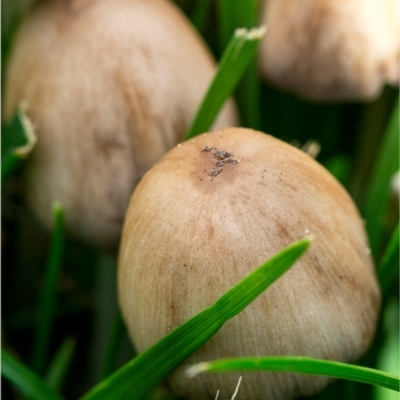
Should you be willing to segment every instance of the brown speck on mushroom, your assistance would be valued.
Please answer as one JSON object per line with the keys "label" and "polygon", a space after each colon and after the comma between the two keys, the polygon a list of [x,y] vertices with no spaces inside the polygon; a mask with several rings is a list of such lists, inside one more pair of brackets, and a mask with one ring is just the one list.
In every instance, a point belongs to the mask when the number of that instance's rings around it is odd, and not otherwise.
{"label": "brown speck on mushroom", "polygon": [[230,157],[231,155],[231,154],[223,149],[213,149],[213,151],[212,151],[214,156],[220,159],[224,159]]}
{"label": "brown speck on mushroom", "polygon": [[236,165],[239,162],[235,159],[231,158],[233,154],[223,149],[218,148],[210,147],[206,145],[200,152],[207,152],[211,151],[213,156],[212,158],[216,167],[208,171],[207,172],[209,176],[214,177],[220,174],[223,170],[223,166],[226,164]]}
{"label": "brown speck on mushroom", "polygon": [[214,168],[209,171],[208,170],[208,175],[212,177],[215,177],[220,174],[223,170],[223,168],[221,167],[216,167]]}

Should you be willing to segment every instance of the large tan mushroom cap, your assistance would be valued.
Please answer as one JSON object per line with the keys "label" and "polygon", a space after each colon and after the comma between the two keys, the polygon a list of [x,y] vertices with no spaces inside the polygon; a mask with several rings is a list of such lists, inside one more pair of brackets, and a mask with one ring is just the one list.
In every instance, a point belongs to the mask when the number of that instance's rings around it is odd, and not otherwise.
{"label": "large tan mushroom cap", "polygon": [[[144,177],[133,194],[126,216],[119,257],[119,302],[132,339],[138,351],[142,352],[173,329],[216,301],[224,292],[285,246],[307,235],[316,237],[310,249],[293,268],[241,313],[224,325],[218,333],[185,362],[185,366],[222,357],[284,355],[302,355],[341,361],[353,361],[365,352],[373,337],[380,303],[380,295],[371,259],[363,223],[350,197],[339,183],[313,159],[301,151],[270,136],[244,128],[232,128],[200,136],[171,149]],[[244,374],[237,399],[268,400],[288,399],[317,392],[328,383],[328,378],[294,374],[259,373]],[[186,399],[214,399],[218,389],[222,398],[230,398],[237,383],[238,374],[205,375],[187,380],[181,367],[168,378],[174,392]],[[215,149],[224,150],[231,154],[222,161]]]}
{"label": "large tan mushroom cap", "polygon": [[[65,208],[68,229],[77,237],[100,248],[116,248],[129,198],[139,179],[163,154],[180,140],[187,129],[215,71],[215,63],[206,47],[182,14],[169,2],[162,0],[50,0],[39,2],[27,16],[16,38],[5,81],[4,117],[9,119],[19,101],[26,101],[29,115],[37,127],[39,140],[26,168],[26,177],[28,200],[36,213],[47,226],[51,226],[51,202],[58,199]],[[214,127],[218,128],[236,125],[235,107],[230,103],[222,112]]]}
{"label": "large tan mushroom cap", "polygon": [[261,45],[261,66],[264,77],[277,86],[314,100],[367,100],[378,96],[384,84],[399,85],[400,53],[400,0],[394,0],[264,0],[262,22],[268,25],[268,32]]}

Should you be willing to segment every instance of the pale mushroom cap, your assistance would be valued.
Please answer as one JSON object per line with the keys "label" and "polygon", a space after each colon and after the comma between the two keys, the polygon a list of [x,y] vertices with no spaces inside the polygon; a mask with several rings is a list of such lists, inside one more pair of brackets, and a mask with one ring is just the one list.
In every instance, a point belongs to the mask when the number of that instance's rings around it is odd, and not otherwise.
{"label": "pale mushroom cap", "polygon": [[[16,38],[5,81],[4,117],[8,120],[20,101],[26,101],[29,114],[37,128],[39,140],[26,168],[27,197],[32,208],[47,226],[51,226],[51,204],[56,199],[64,205],[68,228],[76,237],[101,248],[116,248],[129,198],[139,179],[163,154],[180,140],[187,129],[215,72],[215,63],[206,47],[182,14],[169,2],[162,0],[53,0],[39,2],[31,11],[22,25]],[[230,103],[222,112],[214,125],[218,128],[236,125],[235,107]]]}
{"label": "pale mushroom cap", "polygon": [[[380,303],[380,296],[363,223],[350,197],[343,188],[324,168],[303,152],[273,137],[249,129],[233,128],[199,136],[170,150],[144,177],[135,190],[127,212],[120,249],[118,277],[120,306],[135,347],[142,352],[173,329],[215,302],[224,292],[285,246],[307,235],[313,235],[315,239],[310,249],[293,268],[239,315],[227,322],[217,334],[185,362],[184,366],[225,357],[281,355],[302,355],[341,361],[353,361],[365,352],[373,337]],[[237,399],[288,399],[317,392],[329,382],[327,378],[292,374],[244,374]],[[205,375],[187,380],[181,366],[168,379],[174,392],[186,399],[213,399],[219,389],[221,398],[230,398],[237,383],[239,374]],[[225,162],[220,173],[213,178],[209,174],[216,166],[212,151],[201,151],[206,147],[226,150],[237,163]]]}
{"label": "pale mushroom cap", "polygon": [[302,0],[294,2],[290,0],[264,0],[262,23],[268,25],[268,32],[261,45],[261,67],[264,77],[277,86],[314,100],[368,100],[377,96],[385,84],[399,86],[400,72],[400,0]]}

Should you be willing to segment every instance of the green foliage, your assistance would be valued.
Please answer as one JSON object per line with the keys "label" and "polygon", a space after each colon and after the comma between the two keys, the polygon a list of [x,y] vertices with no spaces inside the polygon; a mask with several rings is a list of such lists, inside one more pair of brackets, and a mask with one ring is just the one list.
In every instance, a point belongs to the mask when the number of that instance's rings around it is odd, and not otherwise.
{"label": "green foliage", "polygon": [[275,371],[294,372],[327,376],[335,378],[343,378],[373,385],[381,386],[396,391],[400,391],[400,379],[393,375],[380,371],[368,368],[337,362],[317,359],[306,357],[256,357],[254,358],[243,358],[227,359],[201,363],[193,366],[187,370],[188,376],[193,376],[202,372],[223,372],[246,371]]}
{"label": "green foliage", "polygon": [[53,231],[53,235],[47,267],[45,273],[45,281],[39,304],[39,313],[37,321],[37,329],[34,343],[33,362],[33,369],[39,374],[43,372],[46,361],[56,305],[56,299],[57,283],[61,266],[62,253],[64,237],[64,213],[60,203],[55,203],[53,207],[54,222]]}
{"label": "green foliage", "polygon": [[45,381],[53,388],[59,391],[64,383],[67,372],[71,364],[72,358],[74,354],[76,344],[76,340],[73,338],[66,338],[56,353],[49,367],[47,372]]}
{"label": "green foliage", "polygon": [[[385,338],[379,350],[377,361],[377,367],[393,374],[398,374],[400,366],[399,359],[400,352],[399,351],[400,344],[399,325],[398,321],[399,311],[399,304],[395,301],[390,301],[384,311],[383,316],[383,326],[385,333]],[[399,395],[391,391],[381,387],[376,387],[375,389],[376,397],[380,400],[399,400]]]}
{"label": "green foliage", "polygon": [[24,393],[34,399],[41,400],[61,400],[62,398],[59,394],[43,381],[32,371],[16,359],[2,348],[1,361],[1,374],[10,381]]}
{"label": "green foliage", "polygon": [[390,287],[394,282],[398,282],[399,271],[399,256],[400,258],[399,249],[400,244],[399,227],[398,223],[383,255],[378,271],[379,277],[381,284],[382,289],[382,293],[386,296],[388,295]]}
{"label": "green foliage", "polygon": [[100,376],[102,380],[103,379],[110,375],[114,370],[117,363],[117,359],[121,351],[121,347],[123,343],[123,339],[127,336],[125,327],[120,311],[118,310],[115,316],[113,323],[106,350]]}
{"label": "green foliage", "polygon": [[368,185],[364,206],[364,214],[372,252],[377,257],[380,251],[385,229],[387,222],[386,218],[390,196],[390,181],[395,172],[400,169],[399,162],[399,101],[399,97],[393,107],[392,114],[379,150],[377,159]]}
{"label": "green foliage", "polygon": [[223,55],[219,66],[215,76],[191,125],[188,132],[185,137],[186,140],[204,132],[208,131],[221,108],[224,103],[232,93],[249,64],[256,54],[257,46],[265,32],[264,28],[255,28],[251,30],[241,29],[236,30]]}
{"label": "green foliage", "polygon": [[8,124],[2,128],[1,143],[1,155],[2,161],[1,165],[2,171],[2,184],[8,176],[20,165],[22,161],[30,152],[35,144],[36,140],[32,125],[25,113],[23,107],[19,107],[15,114]]}
{"label": "green foliage", "polygon": [[[219,41],[220,49],[224,49],[235,30],[239,28],[251,28],[258,25],[259,21],[259,2],[255,0],[219,0],[216,2],[218,11],[219,31]],[[260,80],[258,72],[257,59],[252,59],[249,66],[245,72],[238,87],[236,99],[238,103],[243,126],[255,129],[260,129]]]}

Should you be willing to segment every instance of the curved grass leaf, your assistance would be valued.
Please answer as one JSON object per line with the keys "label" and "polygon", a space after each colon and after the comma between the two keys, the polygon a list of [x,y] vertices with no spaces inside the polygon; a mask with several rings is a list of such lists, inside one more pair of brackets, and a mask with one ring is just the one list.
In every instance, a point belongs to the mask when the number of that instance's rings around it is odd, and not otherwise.
{"label": "curved grass leaf", "polygon": [[64,381],[69,367],[70,367],[74,352],[76,343],[76,340],[73,338],[67,338],[62,344],[56,353],[48,369],[46,376],[46,381],[48,385],[56,389],[56,390],[60,390]]}
{"label": "curved grass leaf", "polygon": [[[259,21],[259,1],[255,0],[220,0],[216,1],[218,13],[217,12],[220,49],[224,49],[236,28],[250,28],[257,25]],[[243,76],[236,92],[236,98],[240,112],[242,125],[254,129],[259,129],[260,123],[260,84],[257,59],[253,59]]]}
{"label": "curved grass leaf", "polygon": [[36,142],[36,137],[31,123],[25,113],[24,108],[20,106],[13,117],[7,125],[2,128],[1,141],[1,154],[2,160],[1,164],[2,174],[2,184],[8,176],[17,168],[25,157],[30,153]]}
{"label": "curved grass leaf", "polygon": [[29,397],[38,400],[62,400],[62,397],[53,389],[43,381],[32,371],[12,356],[2,348],[1,359],[1,371],[2,375]]}
{"label": "curved grass leaf", "polygon": [[219,35],[220,49],[225,48],[236,28],[250,28],[257,23],[259,18],[258,1],[254,0],[217,0],[216,5],[217,5],[218,15]]}
{"label": "curved grass leaf", "polygon": [[378,271],[379,280],[381,284],[382,292],[385,297],[392,283],[397,282],[398,284],[396,277],[399,273],[399,250],[400,242],[399,227],[399,223],[398,223],[386,248],[379,266]]}
{"label": "curved grass leaf", "polygon": [[293,372],[317,375],[322,375],[337,378],[341,378],[384,387],[392,390],[399,391],[400,381],[399,377],[374,369],[349,364],[306,357],[259,357],[255,358],[244,358],[226,359],[209,362],[200,363],[188,368],[186,372],[189,377],[194,376],[202,372],[221,372],[244,371],[276,371]]}
{"label": "curved grass leaf", "polygon": [[[399,358],[400,354],[399,315],[399,305],[397,301],[393,299],[393,301],[390,301],[383,311],[383,323],[385,335],[381,345],[379,349],[376,363],[376,367],[380,369],[394,374],[399,373],[400,369]],[[399,400],[399,396],[397,393],[381,387],[375,387],[375,400]]]}
{"label": "curved grass leaf", "polygon": [[36,335],[34,340],[33,361],[32,360],[33,369],[38,373],[42,373],[44,368],[48,351],[56,303],[56,296],[57,284],[61,263],[64,238],[64,213],[60,204],[57,201],[53,206],[53,230],[49,258],[45,273],[44,287],[39,302],[39,315],[37,321]]}
{"label": "curved grass leaf", "polygon": [[127,336],[126,328],[120,312],[121,311],[117,310],[111,329],[108,342],[106,348],[105,354],[101,371],[100,376],[102,380],[109,375],[114,371],[117,360],[120,355],[122,346]]}
{"label": "curved grass leaf", "polygon": [[234,90],[249,64],[256,54],[258,44],[265,33],[266,29],[263,27],[249,30],[245,29],[237,29],[222,56],[219,67],[198,111],[184,139],[185,140],[189,139],[201,133],[208,131],[222,106]]}
{"label": "curved grass leaf", "polygon": [[269,286],[291,267],[300,256],[304,253],[311,243],[311,238],[306,238],[287,247],[255,270],[227,292],[212,306],[206,309],[177,328],[146,351],[141,354],[108,378],[102,381],[80,400],[119,399],[128,398],[133,400],[142,398],[148,392],[173,369],[208,340],[222,327],[225,322],[239,313]]}
{"label": "curved grass leaf", "polygon": [[97,382],[105,377],[101,375],[109,341],[109,333],[114,321],[115,315],[118,310],[117,301],[117,286],[116,282],[117,260],[114,254],[98,253],[95,268],[95,276],[94,280],[95,290],[94,294],[93,333],[91,340],[92,342],[90,356],[90,362],[92,366],[91,373],[91,378],[92,382]]}
{"label": "curved grass leaf", "polygon": [[383,234],[385,227],[385,214],[388,207],[390,195],[390,182],[393,175],[399,168],[399,98],[397,98],[381,146],[371,177],[368,189],[365,197],[364,212],[363,212],[366,222],[366,226],[370,241],[370,245],[372,253],[375,257],[379,254]]}
{"label": "curved grass leaf", "polygon": [[207,23],[207,18],[211,7],[210,7],[212,3],[212,0],[201,0],[203,1],[196,2],[196,4],[194,10],[191,15],[191,20],[193,24],[199,32],[201,34],[205,33],[203,32]]}

